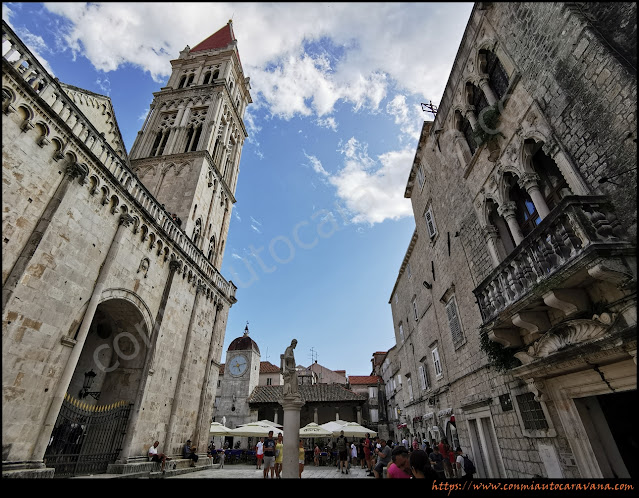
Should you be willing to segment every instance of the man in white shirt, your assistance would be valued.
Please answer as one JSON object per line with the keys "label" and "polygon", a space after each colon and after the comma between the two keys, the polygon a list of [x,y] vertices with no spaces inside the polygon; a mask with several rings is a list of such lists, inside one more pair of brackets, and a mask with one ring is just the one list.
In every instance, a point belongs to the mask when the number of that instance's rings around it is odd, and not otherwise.
{"label": "man in white shirt", "polygon": [[161,469],[162,473],[165,473],[165,462],[172,459],[164,454],[158,452],[157,448],[160,442],[156,440],[153,445],[149,448],[148,452],[148,456],[151,461],[156,462],[161,462]]}

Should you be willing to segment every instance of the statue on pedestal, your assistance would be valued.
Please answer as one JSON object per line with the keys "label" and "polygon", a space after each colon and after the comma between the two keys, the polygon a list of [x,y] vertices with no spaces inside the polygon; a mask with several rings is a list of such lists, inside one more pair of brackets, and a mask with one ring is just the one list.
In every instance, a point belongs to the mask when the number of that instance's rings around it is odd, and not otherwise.
{"label": "statue on pedestal", "polygon": [[285,353],[281,357],[281,364],[280,371],[283,376],[283,393],[284,397],[299,397],[298,386],[298,379],[295,360],[293,351],[297,344],[297,340],[293,339],[290,346],[286,348]]}

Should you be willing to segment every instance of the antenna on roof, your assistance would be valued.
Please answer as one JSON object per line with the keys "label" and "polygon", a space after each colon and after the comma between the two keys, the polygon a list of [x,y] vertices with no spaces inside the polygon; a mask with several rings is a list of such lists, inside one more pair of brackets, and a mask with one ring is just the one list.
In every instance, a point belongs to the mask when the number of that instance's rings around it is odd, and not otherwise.
{"label": "antenna on roof", "polygon": [[313,347],[310,348],[311,354],[310,352],[311,360],[312,360],[311,364],[315,363],[317,360],[318,354],[314,349]]}
{"label": "antenna on roof", "polygon": [[430,100],[428,104],[422,103],[421,104],[422,109],[423,111],[431,114],[436,117],[437,111],[437,106],[435,106]]}

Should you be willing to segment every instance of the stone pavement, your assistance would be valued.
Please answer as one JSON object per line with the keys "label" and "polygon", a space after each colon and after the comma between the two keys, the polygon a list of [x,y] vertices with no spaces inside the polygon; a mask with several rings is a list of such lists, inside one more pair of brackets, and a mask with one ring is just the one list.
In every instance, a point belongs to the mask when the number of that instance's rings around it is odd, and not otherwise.
{"label": "stone pavement", "polygon": [[[258,470],[254,465],[242,464],[225,464],[224,468],[215,468],[164,478],[167,479],[238,479],[263,479],[263,469]],[[322,466],[316,467],[312,464],[306,465],[302,474],[302,479],[312,478],[335,479],[341,479],[364,478],[373,480],[373,477],[367,477],[367,471],[360,468],[351,468],[348,474],[341,474],[335,466]]]}

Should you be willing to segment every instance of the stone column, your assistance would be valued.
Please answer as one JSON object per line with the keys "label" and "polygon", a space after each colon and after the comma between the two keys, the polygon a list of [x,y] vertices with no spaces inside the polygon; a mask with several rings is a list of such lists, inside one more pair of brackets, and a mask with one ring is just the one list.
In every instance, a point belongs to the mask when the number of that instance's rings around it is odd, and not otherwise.
{"label": "stone column", "polygon": [[469,106],[464,110],[464,114],[466,118],[470,123],[473,130],[476,130],[478,125],[477,117],[476,117],[474,112],[475,108],[474,106]]}
{"label": "stone column", "polygon": [[207,446],[203,436],[206,435],[206,441],[208,441],[210,424],[211,420],[211,415],[210,411],[204,418],[206,402],[208,395],[210,378],[211,365],[215,351],[218,321],[223,305],[219,302],[216,306],[216,311],[211,334],[211,338],[208,352],[206,366],[202,386],[198,410],[198,420],[195,433],[192,438],[199,450]]}
{"label": "stone column", "polygon": [[166,282],[158,311],[151,332],[144,365],[143,370],[138,387],[133,407],[127,425],[126,433],[121,453],[117,463],[121,463],[126,464],[130,455],[132,441],[137,427],[137,423],[139,416],[149,376],[153,374],[151,367],[154,357],[158,334],[162,324],[167,302],[169,297],[175,273],[180,267],[180,263],[176,260],[172,260],[169,264],[169,275]]}
{"label": "stone column", "polygon": [[497,99],[489,83],[489,79],[486,77],[484,77],[479,80],[479,85],[485,96],[489,105],[492,106],[497,103]]}
{"label": "stone column", "polygon": [[285,396],[280,403],[284,410],[283,433],[283,439],[284,453],[282,465],[282,476],[285,478],[299,478],[299,467],[298,462],[299,446],[300,412],[305,403],[299,395]]}
{"label": "stone column", "polygon": [[362,425],[362,408],[361,406],[357,406],[356,408],[357,412],[357,423],[361,425]]}
{"label": "stone column", "polygon": [[541,219],[544,219],[550,212],[547,204],[539,188],[539,176],[535,173],[524,173],[518,180],[519,186],[525,190],[529,195]]}
{"label": "stone column", "polygon": [[318,408],[316,407],[315,406],[314,411],[313,420],[315,424],[319,424],[318,412]]}
{"label": "stone column", "polygon": [[90,299],[77,335],[76,342],[67,361],[48,410],[32,454],[32,460],[42,461],[67,390],[74,373],[79,358],[81,354],[96,310],[106,283],[113,262],[116,258],[125,230],[133,222],[133,217],[128,214],[121,214],[119,221],[119,225],[100,270]]}
{"label": "stone column", "polygon": [[196,293],[187,331],[176,386],[171,407],[171,411],[164,446],[165,450],[170,454],[173,450],[172,441],[174,434],[177,416],[177,410],[178,406],[181,402],[182,388],[184,381],[184,375],[186,370],[191,340],[192,331],[196,316],[196,312],[199,298],[204,287],[198,284],[196,288]]}
{"label": "stone column", "polygon": [[275,424],[278,424],[278,417],[279,413],[277,409],[275,409],[274,412],[274,420],[273,420]]}
{"label": "stone column", "polygon": [[508,201],[500,205],[497,210],[499,215],[504,217],[509,227],[514,240],[517,246],[523,241],[524,237],[522,233],[516,218],[515,211],[516,213],[516,204],[512,201]]}
{"label": "stone column", "polygon": [[10,272],[3,286],[2,293],[2,310],[3,314],[7,304],[24,273],[53,219],[70,185],[74,179],[80,176],[84,177],[85,173],[81,167],[76,163],[72,163],[67,166],[63,178],[48,203],[36,226]]}
{"label": "stone column", "polygon": [[497,240],[499,236],[499,230],[493,225],[488,225],[483,228],[483,234],[485,238],[488,248],[490,254],[493,261],[493,269],[500,265],[502,259],[497,248]]}

